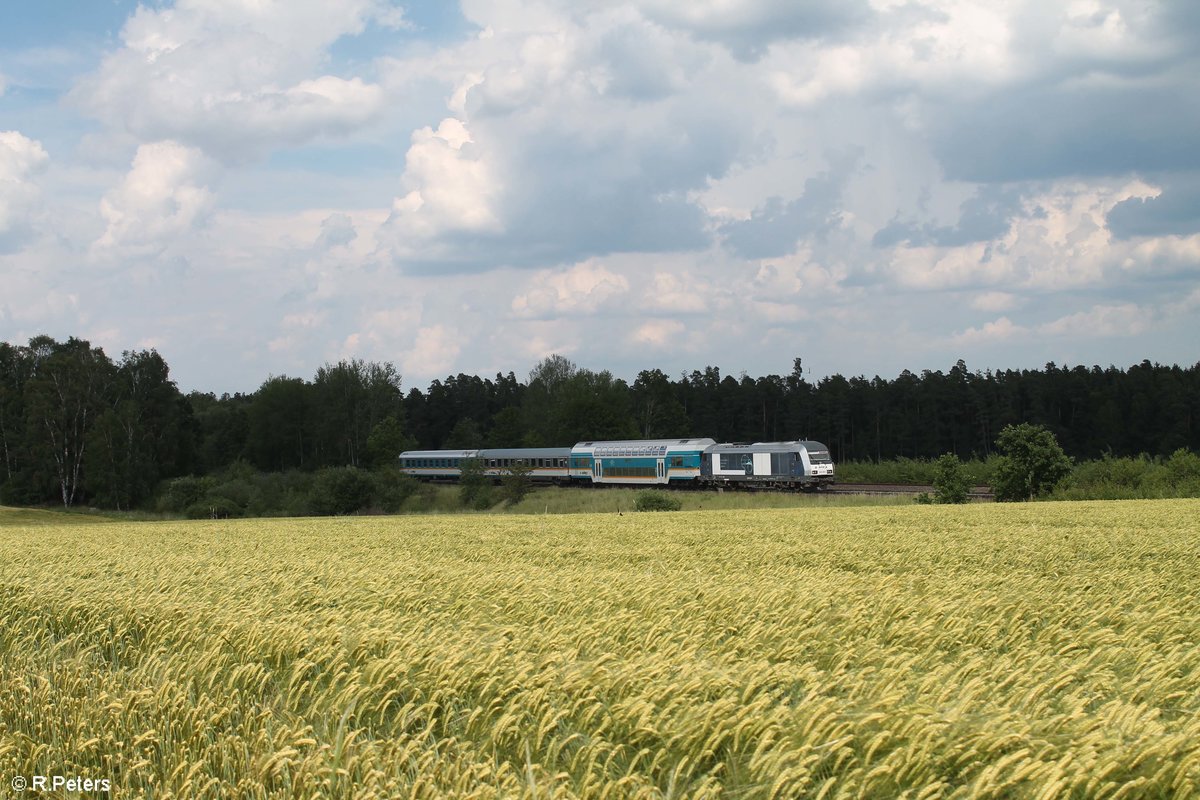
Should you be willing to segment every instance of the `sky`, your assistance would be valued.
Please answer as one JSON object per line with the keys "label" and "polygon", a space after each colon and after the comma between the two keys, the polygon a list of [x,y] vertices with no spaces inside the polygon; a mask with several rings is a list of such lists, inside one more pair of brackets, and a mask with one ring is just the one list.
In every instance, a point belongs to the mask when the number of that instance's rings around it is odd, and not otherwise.
{"label": "sky", "polygon": [[813,379],[832,374],[895,377],[901,370],[1034,368],[1056,364],[1197,363],[1200,353],[1200,3],[1144,0],[569,0],[396,3],[381,0],[188,0],[142,4],[111,0],[50,0],[6,6],[0,13],[0,340],[19,344],[38,334],[89,339],[116,359],[126,350],[156,348],[184,391],[253,392],[270,374],[310,378],[321,364],[347,358],[394,362],[409,389],[455,373],[520,376],[552,352],[631,381],[644,368],[677,375],[713,364],[727,374],[787,374],[799,356]]}

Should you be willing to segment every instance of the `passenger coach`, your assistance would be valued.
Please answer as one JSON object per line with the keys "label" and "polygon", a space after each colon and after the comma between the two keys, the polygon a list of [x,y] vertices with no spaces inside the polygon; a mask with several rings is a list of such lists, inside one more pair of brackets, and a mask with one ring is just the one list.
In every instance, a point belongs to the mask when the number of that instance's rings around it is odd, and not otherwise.
{"label": "passenger coach", "polygon": [[419,478],[449,480],[456,480],[460,477],[462,461],[473,459],[478,459],[483,462],[484,474],[493,479],[498,479],[507,474],[513,466],[520,464],[529,466],[531,480],[550,482],[565,482],[568,477],[568,464],[571,448],[557,448],[520,448],[498,449],[407,451],[399,456],[399,471]]}
{"label": "passenger coach", "polygon": [[699,477],[703,453],[716,442],[708,438],[693,439],[671,439],[581,442],[571,449],[571,478],[598,484],[651,484],[690,483]]}

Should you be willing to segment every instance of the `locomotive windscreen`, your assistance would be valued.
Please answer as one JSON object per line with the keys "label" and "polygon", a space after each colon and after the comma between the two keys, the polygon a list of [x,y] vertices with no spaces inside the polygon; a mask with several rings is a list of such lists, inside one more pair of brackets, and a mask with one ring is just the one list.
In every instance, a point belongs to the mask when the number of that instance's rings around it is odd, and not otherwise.
{"label": "locomotive windscreen", "polygon": [[822,450],[808,449],[809,459],[811,463],[831,463],[830,454],[828,450]]}

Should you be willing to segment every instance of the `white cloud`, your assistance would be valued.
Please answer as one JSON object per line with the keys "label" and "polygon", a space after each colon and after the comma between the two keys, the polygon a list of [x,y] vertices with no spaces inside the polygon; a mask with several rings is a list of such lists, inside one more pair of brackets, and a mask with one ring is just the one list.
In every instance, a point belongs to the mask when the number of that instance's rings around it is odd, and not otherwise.
{"label": "white cloud", "polygon": [[50,158],[40,142],[29,138],[16,131],[0,131],[0,252],[12,249],[19,245],[30,233],[35,209],[40,197],[39,189],[32,179],[47,168]]}
{"label": "white cloud", "polygon": [[708,310],[710,304],[707,296],[713,293],[713,286],[686,272],[678,274],[656,270],[640,304],[642,309],[673,313],[700,313]]}
{"label": "white cloud", "polygon": [[100,202],[100,214],[107,224],[104,233],[92,246],[96,254],[114,251],[144,255],[158,252],[205,222],[213,204],[213,196],[206,186],[200,185],[205,168],[204,159],[200,151],[169,141],[140,145],[123,182],[107,194]]}
{"label": "white cloud", "polygon": [[629,282],[624,276],[613,272],[595,261],[587,261],[565,270],[542,270],[528,282],[526,291],[513,298],[511,305],[512,313],[519,318],[545,318],[567,315],[591,315],[603,308],[609,307],[629,292]]}
{"label": "white cloud", "polygon": [[76,104],[116,129],[128,131],[143,140],[173,139],[199,148],[223,160],[235,162],[258,156],[272,146],[307,142],[319,136],[346,134],[376,117],[385,106],[382,89],[359,79],[317,74],[329,46],[343,36],[359,34],[370,19],[397,23],[395,7],[371,0],[351,0],[332,4],[315,0],[295,0],[291,2],[227,2],[223,0],[180,0],[172,7],[157,9],[140,6],[121,31],[122,47],[105,58],[96,72],[79,82],[71,95]]}
{"label": "white cloud", "polygon": [[401,184],[410,191],[394,201],[392,216],[389,222],[397,255],[418,252],[420,245],[411,241],[412,237],[429,238],[448,231],[486,232],[499,230],[500,223],[494,208],[495,200],[501,189],[487,160],[475,145],[466,126],[459,119],[445,118],[435,131],[427,126],[413,133],[412,144],[405,157],[405,171]]}
{"label": "white cloud", "polygon": [[[897,282],[906,287],[939,290],[944,289],[998,287],[1045,290],[1063,290],[1076,287],[1102,285],[1116,273],[1134,264],[1145,265],[1148,260],[1135,256],[1145,242],[1116,242],[1106,226],[1106,216],[1116,204],[1131,197],[1153,196],[1158,190],[1140,180],[1113,182],[1061,181],[1023,199],[1021,212],[1014,217],[1006,233],[1000,238],[951,246],[894,247],[888,268]],[[1162,240],[1154,240],[1153,248],[1167,247]],[[978,306],[982,310],[1006,310]]]}
{"label": "white cloud", "polygon": [[1168,303],[1165,309],[1166,316],[1175,317],[1182,316],[1200,309],[1200,288],[1196,288],[1181,299]]}
{"label": "white cloud", "polygon": [[[492,34],[462,42],[433,56],[385,62],[383,84],[409,89],[422,81],[438,81],[455,116],[414,134],[394,215],[390,254],[402,266],[483,270],[500,266],[549,266],[617,253],[660,252],[707,245],[706,218],[691,194],[728,169],[747,130],[734,113],[715,113],[715,107],[737,101],[740,79],[729,68],[733,61],[719,46],[691,41],[685,32],[664,30],[626,7],[600,9],[588,14],[572,8],[471,4],[464,13]],[[441,198],[430,196],[443,186]]]}
{"label": "white cloud", "polygon": [[403,355],[401,361],[403,374],[419,376],[426,379],[447,373],[454,367],[455,360],[461,351],[458,335],[454,329],[442,324],[437,324],[432,326],[422,327],[417,332],[415,341],[411,349]]}
{"label": "white cloud", "polygon": [[1146,331],[1153,324],[1154,312],[1131,302],[1117,305],[1097,305],[1090,309],[1065,316],[1039,326],[1037,330],[1041,335],[1092,338],[1103,337],[1136,336]]}
{"label": "white cloud", "polygon": [[1014,323],[1007,317],[1002,317],[978,327],[972,327],[953,336],[952,341],[955,345],[966,346],[999,344],[1016,339],[1022,339],[1028,337],[1031,332],[1025,327]]}
{"label": "white cloud", "polygon": [[980,293],[972,297],[970,305],[974,309],[987,312],[997,312],[1010,310],[1016,305],[1017,299],[1012,293],[998,291]]}
{"label": "white cloud", "polygon": [[641,325],[632,332],[631,341],[637,345],[643,345],[658,349],[680,348],[683,343],[679,341],[687,327],[678,320],[652,320]]}

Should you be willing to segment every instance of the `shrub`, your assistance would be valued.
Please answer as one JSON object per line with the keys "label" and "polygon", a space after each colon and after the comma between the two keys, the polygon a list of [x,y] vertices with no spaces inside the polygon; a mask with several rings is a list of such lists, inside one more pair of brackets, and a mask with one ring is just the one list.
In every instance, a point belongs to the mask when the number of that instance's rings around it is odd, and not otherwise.
{"label": "shrub", "polygon": [[682,500],[661,491],[650,490],[641,492],[636,496],[635,507],[636,511],[679,511],[682,507]]}
{"label": "shrub", "polygon": [[1181,447],[1175,451],[1165,463],[1165,468],[1169,476],[1169,479],[1179,496],[1196,496],[1200,491],[1200,456]]}
{"label": "shrub", "polygon": [[164,481],[160,486],[160,494],[155,507],[159,512],[174,513],[180,513],[201,501],[211,490],[215,485],[215,481],[208,477],[185,476]]}
{"label": "shrub", "polygon": [[369,474],[354,467],[325,468],[317,473],[314,479],[311,500],[312,509],[317,515],[342,515],[354,513],[365,508],[370,504],[374,487]]}
{"label": "shrub", "polygon": [[253,482],[253,476],[248,477],[232,477],[217,485],[209,491],[207,498],[212,499],[221,498],[239,509],[238,517],[244,515],[251,506],[258,492]]}
{"label": "shrub", "polygon": [[998,462],[993,483],[996,501],[1017,501],[1031,499],[1050,491],[1072,472],[1072,462],[1063,451],[1052,432],[1041,426],[1024,423],[1004,427],[996,441],[1003,454]]}
{"label": "shrub", "polygon": [[479,510],[490,507],[490,478],[485,474],[486,466],[482,460],[475,458],[462,460],[460,464],[459,494],[462,505]]}
{"label": "shrub", "polygon": [[186,516],[190,519],[222,519],[235,518],[243,516],[243,510],[226,498],[215,496],[208,496],[188,507],[185,512]]}
{"label": "shrub", "polygon": [[948,453],[939,458],[935,463],[933,482],[935,490],[934,498],[937,503],[950,504],[961,504],[967,501],[970,488],[970,482],[961,462],[956,455]]}
{"label": "shrub", "polygon": [[415,478],[401,472],[394,468],[380,470],[373,474],[374,489],[373,494],[375,504],[386,513],[394,513],[398,512],[407,499],[415,494],[420,487],[419,481]]}
{"label": "shrub", "polygon": [[512,465],[501,480],[503,500],[509,505],[514,505],[520,502],[533,488],[531,477],[532,467],[526,464],[518,463]]}

